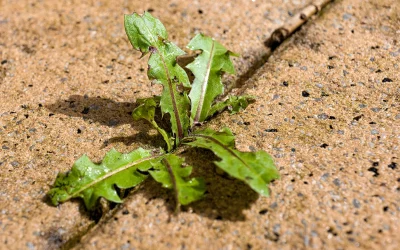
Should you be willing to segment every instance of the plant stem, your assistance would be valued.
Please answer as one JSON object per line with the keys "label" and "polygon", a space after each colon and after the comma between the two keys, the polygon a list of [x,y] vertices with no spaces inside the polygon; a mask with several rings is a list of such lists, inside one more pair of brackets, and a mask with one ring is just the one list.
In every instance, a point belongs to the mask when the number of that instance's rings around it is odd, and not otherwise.
{"label": "plant stem", "polygon": [[173,185],[175,200],[175,211],[174,211],[176,214],[179,213],[180,207],[179,199],[179,195],[177,186],[176,179],[171,166],[167,160],[168,159],[164,159],[166,158],[162,159],[163,164],[164,164],[167,169],[170,176],[172,185]]}

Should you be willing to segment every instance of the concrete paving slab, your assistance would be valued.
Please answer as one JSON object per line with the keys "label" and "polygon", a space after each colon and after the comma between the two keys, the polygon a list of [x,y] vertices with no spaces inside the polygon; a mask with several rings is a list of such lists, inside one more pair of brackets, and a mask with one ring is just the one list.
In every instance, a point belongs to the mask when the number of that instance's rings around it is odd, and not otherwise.
{"label": "concrete paving slab", "polygon": [[[212,166],[206,175],[210,183],[209,194],[206,199],[190,206],[177,217],[170,217],[168,210],[170,194],[162,191],[155,185],[144,185],[136,194],[129,197],[127,201],[108,223],[99,226],[85,237],[77,248],[94,249],[306,249],[397,249],[400,243],[397,233],[399,229],[399,148],[400,144],[399,61],[398,35],[400,31],[399,3],[395,1],[348,1],[336,2],[317,19],[306,26],[275,52],[266,65],[243,88],[243,92],[260,97],[245,112],[231,116],[225,113],[212,120],[208,125],[218,129],[225,125],[231,127],[237,136],[237,147],[245,151],[262,149],[272,153],[279,167],[282,178],[274,183],[271,198],[260,198],[241,184],[213,173]],[[196,156],[196,152],[187,154],[189,160]],[[207,156],[194,162],[206,162]]]}
{"label": "concrete paving slab", "polygon": [[[166,3],[162,1],[90,1],[82,2],[60,1],[0,1],[0,133],[1,141],[0,164],[0,182],[2,188],[0,198],[0,247],[7,249],[56,249],[72,242],[95,224],[93,218],[96,214],[86,212],[80,201],[66,203],[58,207],[52,207],[46,202],[45,195],[58,172],[67,171],[79,156],[86,153],[94,160],[99,160],[112,147],[127,152],[139,146],[150,148],[160,146],[160,142],[148,125],[142,122],[133,123],[129,114],[133,108],[136,99],[159,93],[161,88],[150,84],[144,72],[147,67],[145,60],[138,60],[139,53],[133,51],[124,34],[123,14],[148,10],[164,22],[172,40],[182,47],[199,31],[214,37],[232,50],[244,56],[235,60],[239,73],[245,73],[257,58],[257,51],[263,51],[263,41],[294,12],[311,1],[227,1],[173,1]],[[234,213],[222,204],[225,218],[230,216],[233,220],[245,220],[240,212],[258,197],[251,193],[246,199],[226,200],[236,205]],[[214,217],[218,216],[215,207],[203,202],[201,206],[206,218],[211,215],[209,222],[214,223]],[[233,186],[240,186],[236,192],[243,194],[250,191],[243,184],[235,182]],[[164,202],[169,196],[168,192],[158,190],[165,199],[156,194],[156,202]],[[135,202],[150,203],[139,195],[128,198]],[[164,205],[151,208],[164,210],[166,216],[169,202]],[[207,174],[213,179],[214,171]]]}

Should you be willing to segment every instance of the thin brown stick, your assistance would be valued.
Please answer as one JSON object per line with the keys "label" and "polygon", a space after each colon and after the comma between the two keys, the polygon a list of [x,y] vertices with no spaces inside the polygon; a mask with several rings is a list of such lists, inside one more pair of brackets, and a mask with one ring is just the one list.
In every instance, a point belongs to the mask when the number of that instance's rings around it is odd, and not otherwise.
{"label": "thin brown stick", "polygon": [[290,36],[300,27],[308,21],[311,17],[319,12],[327,5],[335,0],[318,0],[302,9],[299,13],[295,14],[294,16],[287,20],[283,26],[275,30],[270,37],[264,44],[271,48],[275,48],[281,44],[285,40]]}

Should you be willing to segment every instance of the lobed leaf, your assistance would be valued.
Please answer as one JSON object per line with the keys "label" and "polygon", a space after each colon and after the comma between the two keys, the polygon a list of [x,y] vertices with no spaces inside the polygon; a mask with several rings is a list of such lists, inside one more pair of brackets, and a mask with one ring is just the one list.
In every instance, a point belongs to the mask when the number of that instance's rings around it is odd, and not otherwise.
{"label": "lobed leaf", "polygon": [[157,130],[162,136],[167,145],[167,148],[168,152],[172,150],[172,146],[170,137],[166,131],[160,127],[159,127],[154,118],[155,116],[155,110],[158,105],[159,107],[160,100],[160,96],[156,96],[154,97],[144,99],[140,99],[138,100],[139,106],[134,109],[132,113],[132,116],[134,120],[144,119],[151,123]]}
{"label": "lobed leaf", "polygon": [[186,138],[194,140],[186,143],[192,146],[199,147],[211,150],[215,154],[222,160],[220,161],[216,161],[215,164],[220,168],[232,176],[245,182],[255,191],[264,196],[268,196],[269,194],[268,184],[273,180],[279,178],[279,174],[270,155],[263,151],[253,152],[241,152],[235,149],[234,135],[227,127],[218,132],[211,129],[207,129],[200,131],[196,131],[196,133]]}
{"label": "lobed leaf", "polygon": [[189,125],[189,118],[187,112],[189,108],[190,102],[185,89],[190,87],[188,76],[182,67],[180,67],[176,61],[176,57],[186,53],[174,44],[168,41],[167,31],[161,22],[146,11],[142,16],[135,13],[129,15],[125,15],[125,29],[132,46],[136,49],[142,52],[142,55],[149,53],[151,54],[148,63],[149,67],[148,74],[149,78],[163,85],[163,91],[161,97],[160,104],[162,112],[170,114],[171,118],[172,131],[176,138],[176,145],[186,135]]}
{"label": "lobed leaf", "polygon": [[52,189],[48,193],[48,195],[55,206],[72,198],[81,197],[84,201],[87,208],[90,209],[96,204],[98,198],[103,197],[110,201],[118,203],[122,202],[116,191],[115,186],[124,189],[133,187],[145,180],[147,176],[137,171],[138,168],[146,168],[152,164],[149,162],[157,157],[151,156],[150,151],[140,148],[126,154],[122,154],[113,149],[108,152],[100,164],[95,164],[85,155],[78,159],[74,164],[70,172],[58,174]]}
{"label": "lobed leaf", "polygon": [[221,112],[227,108],[232,113],[230,114],[234,114],[246,108],[251,102],[255,100],[255,97],[247,95],[243,96],[230,96],[227,100],[220,102],[217,103],[212,106],[209,112],[209,116],[211,116],[215,114],[216,113]]}
{"label": "lobed leaf", "polygon": [[206,188],[204,180],[201,178],[194,178],[188,179],[192,171],[192,167],[190,166],[182,167],[183,159],[175,155],[170,154],[166,156],[160,161],[152,162],[153,170],[149,171],[150,175],[158,182],[162,184],[162,186],[169,189],[173,189],[175,193],[177,205],[179,204],[186,205],[203,197]]}
{"label": "lobed leaf", "polygon": [[188,48],[192,50],[202,50],[201,54],[191,63],[185,67],[192,71],[195,77],[189,96],[191,101],[191,125],[205,121],[210,115],[209,111],[214,100],[218,95],[222,94],[224,90],[224,86],[221,81],[221,76],[223,72],[234,74],[235,70],[232,61],[230,60],[230,56],[235,55],[213,39],[198,33],[189,43]]}

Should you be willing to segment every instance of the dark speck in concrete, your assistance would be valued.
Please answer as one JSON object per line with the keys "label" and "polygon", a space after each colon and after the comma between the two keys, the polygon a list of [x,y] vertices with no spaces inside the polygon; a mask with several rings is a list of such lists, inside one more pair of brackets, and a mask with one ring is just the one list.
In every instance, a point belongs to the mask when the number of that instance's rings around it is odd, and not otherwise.
{"label": "dark speck in concrete", "polygon": [[90,107],[84,107],[84,108],[81,113],[84,114],[88,114],[90,109],[88,108]]}
{"label": "dark speck in concrete", "polygon": [[305,91],[302,91],[302,96],[305,97],[309,97],[310,96],[309,92]]}
{"label": "dark speck in concrete", "polygon": [[108,123],[109,126],[114,126],[118,125],[119,121],[115,120],[110,120]]}
{"label": "dark speck in concrete", "polygon": [[385,78],[381,81],[384,83],[389,82],[393,82],[393,80],[389,78]]}
{"label": "dark speck in concrete", "polygon": [[397,168],[397,163],[393,162],[389,164],[388,167],[394,170],[395,169]]}
{"label": "dark speck in concrete", "polygon": [[368,168],[368,172],[369,171],[374,173],[373,177],[375,177],[379,176],[378,167],[377,169],[374,165],[373,167]]}

